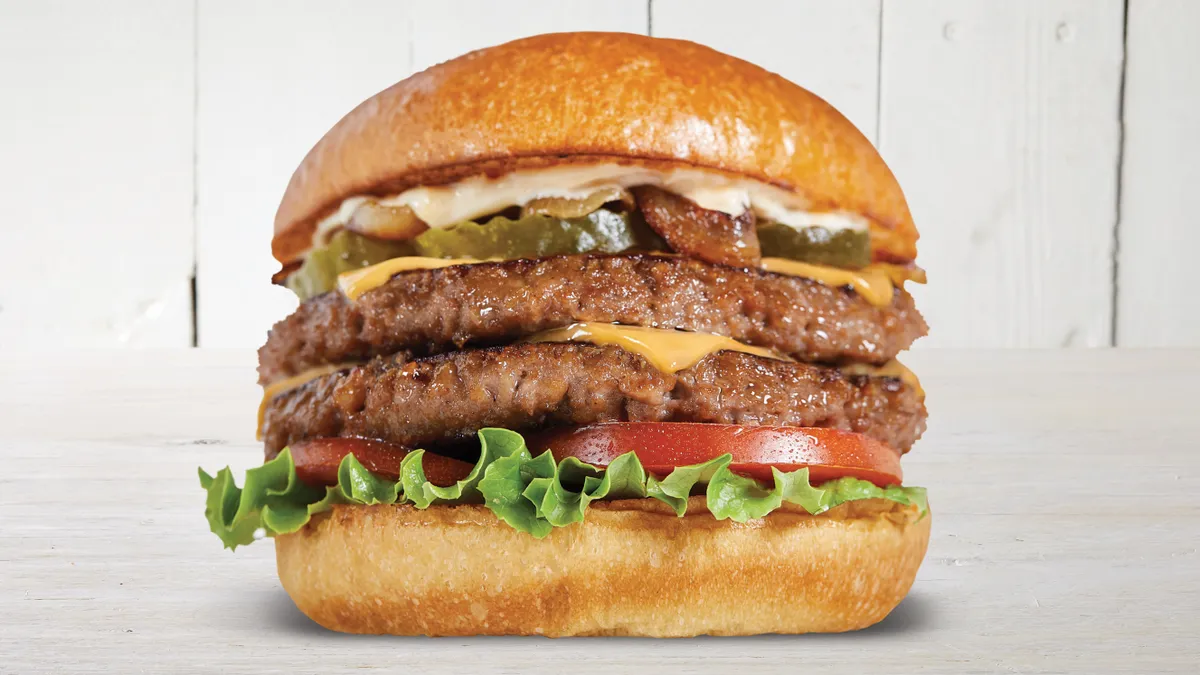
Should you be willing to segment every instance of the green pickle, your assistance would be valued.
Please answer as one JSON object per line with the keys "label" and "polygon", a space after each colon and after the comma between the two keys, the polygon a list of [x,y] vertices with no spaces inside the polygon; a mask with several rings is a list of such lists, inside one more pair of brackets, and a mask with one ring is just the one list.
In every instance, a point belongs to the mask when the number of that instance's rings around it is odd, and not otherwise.
{"label": "green pickle", "polygon": [[584,217],[564,219],[543,215],[532,215],[513,220],[499,215],[482,224],[468,221],[444,228],[430,229],[410,241],[389,241],[372,238],[347,230],[339,230],[323,248],[313,250],[300,268],[288,277],[286,284],[302,301],[334,289],[339,274],[397,257],[415,255],[436,258],[511,259],[594,252],[615,253],[631,249],[659,251],[667,250],[667,246],[645,223],[638,212],[621,213],[600,209]]}
{"label": "green pickle", "polygon": [[865,231],[845,230],[834,232],[818,225],[799,229],[779,224],[759,224],[758,235],[763,257],[780,257],[810,263],[852,269],[863,268],[871,263],[869,234]]}
{"label": "green pickle", "polygon": [[303,301],[336,288],[337,276],[343,272],[369,266],[396,257],[413,255],[414,250],[411,242],[375,239],[342,229],[332,236],[325,247],[313,250],[300,268],[287,278],[286,285]]}
{"label": "green pickle", "polygon": [[564,219],[543,215],[532,215],[513,220],[499,215],[484,223],[466,222],[444,228],[430,229],[412,240],[418,255],[439,258],[514,259],[594,252],[615,253],[630,249],[665,250],[665,245],[640,218],[640,214],[621,213],[600,209],[584,217]]}
{"label": "green pickle", "polygon": [[[303,301],[334,289],[339,274],[398,257],[415,255],[436,258],[513,259],[596,252],[615,253],[629,250],[666,251],[670,248],[645,222],[638,211],[618,212],[600,209],[586,216],[566,219],[543,215],[530,215],[515,220],[502,216],[493,217],[485,223],[465,222],[443,228],[430,229],[410,241],[381,240],[343,229],[335,233],[324,247],[313,250],[300,268],[288,277],[286,285]],[[779,257],[810,263],[853,269],[865,267],[871,262],[869,234],[865,232],[846,230],[836,232],[817,226],[800,229],[772,223],[758,225],[757,231],[763,257]]]}

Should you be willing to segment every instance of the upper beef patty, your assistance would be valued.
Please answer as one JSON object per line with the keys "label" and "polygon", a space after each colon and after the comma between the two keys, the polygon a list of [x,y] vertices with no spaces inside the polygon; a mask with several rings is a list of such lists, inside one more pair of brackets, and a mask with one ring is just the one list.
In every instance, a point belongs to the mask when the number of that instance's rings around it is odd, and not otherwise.
{"label": "upper beef patty", "polygon": [[319,378],[275,397],[266,407],[263,430],[268,458],[290,443],[311,438],[349,436],[380,439],[411,448],[466,439],[485,426],[527,431],[555,425],[575,425],[615,421],[673,421],[757,425],[791,425],[840,428],[865,433],[905,452],[923,431],[926,413],[922,398],[913,388],[894,378],[843,375],[838,369],[762,358],[736,352],[718,352],[675,374],[662,373],[639,356],[616,347],[569,343],[526,343],[488,349],[454,352],[410,361],[399,355]]}
{"label": "upper beef patty", "polygon": [[928,330],[909,295],[899,288],[890,306],[875,307],[849,288],[832,287],[811,280],[745,268],[734,268],[686,258],[642,255],[582,255],[476,264],[402,273],[352,302],[336,291],[304,302],[294,314],[275,325],[260,352],[259,381],[265,384],[321,364],[360,360],[404,350],[430,354],[468,346],[511,342],[540,331],[586,320],[716,333],[754,345],[770,347],[804,361],[885,363]]}

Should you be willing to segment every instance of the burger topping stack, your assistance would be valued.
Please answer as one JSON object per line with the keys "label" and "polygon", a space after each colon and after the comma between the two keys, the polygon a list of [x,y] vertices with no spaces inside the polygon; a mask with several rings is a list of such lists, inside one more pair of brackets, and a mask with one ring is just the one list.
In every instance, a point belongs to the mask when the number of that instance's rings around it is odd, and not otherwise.
{"label": "burger topping stack", "polygon": [[[351,112],[315,147],[293,178],[277,217],[274,252],[284,266],[274,280],[299,296],[300,308],[274,326],[259,353],[259,431],[267,459],[237,486],[229,469],[201,477],[211,529],[232,549],[264,534],[278,538],[280,575],[301,608],[329,627],[357,632],[615,634],[665,635],[842,630],[878,621],[907,591],[929,535],[924,489],[903,485],[900,460],[925,429],[924,391],[895,357],[928,329],[904,284],[925,282],[914,260],[916,234],[896,183],[868,142],[826,103],[776,76],[690,43],[611,34],[563,34],[532,38],[468,55],[402,81]],[[426,580],[381,562],[359,573],[373,592],[340,593],[314,571],[318,561],[350,555],[348,545],[379,554],[469,536],[561,560],[574,541],[600,548],[616,514],[636,515],[636,543],[685,558],[706,548],[694,537],[744,537],[755,528],[776,528],[791,547],[806,536],[811,556],[770,561],[771,553],[723,553],[708,561],[730,569],[763,563],[802,576],[822,567],[788,602],[817,606],[773,621],[704,614],[684,625],[591,602],[514,618],[498,596],[483,602],[485,618],[432,618],[418,609]],[[821,584],[821,574],[861,575],[862,564],[821,562],[827,548],[884,560],[860,601],[872,611],[844,611]],[[575,116],[570,109],[584,100],[603,101],[624,111]],[[632,543],[628,553],[607,552],[634,567],[652,564]],[[437,596],[454,607],[481,599],[465,590]],[[724,573],[714,593],[746,591]],[[458,571],[458,589],[480,584],[477,573]],[[723,72],[720,96],[703,76]],[[572,65],[545,66],[557,54],[569,54]],[[563,566],[561,584],[584,583]],[[522,81],[541,93],[512,94]]]}

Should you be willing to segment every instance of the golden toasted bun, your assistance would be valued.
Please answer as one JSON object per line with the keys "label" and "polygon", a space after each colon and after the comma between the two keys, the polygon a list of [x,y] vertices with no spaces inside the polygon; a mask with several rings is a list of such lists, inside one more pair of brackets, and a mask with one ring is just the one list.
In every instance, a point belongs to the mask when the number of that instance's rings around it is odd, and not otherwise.
{"label": "golden toasted bun", "polygon": [[281,263],[291,263],[308,250],[317,221],[350,195],[393,194],[416,185],[442,184],[475,174],[500,175],[514,170],[558,165],[566,161],[604,162],[621,161],[665,167],[687,165],[758,178],[804,195],[816,210],[847,210],[870,218],[876,257],[907,262],[915,257],[917,233],[903,195],[893,175],[871,144],[851,123],[821,98],[760,67],[691,42],[617,33],[565,33],[536,36],[473,52],[412,76],[365,101],[334,126],[308,154],[291,178],[274,222],[273,254]]}
{"label": "golden toasted bun", "polygon": [[296,533],[276,538],[278,572],[283,585],[299,609],[322,626],[343,632],[407,635],[612,635],[668,637],[850,631],[872,625],[886,616],[908,592],[927,547],[931,518],[919,518],[915,509],[879,499],[846,504],[818,517],[791,507],[745,524],[716,520],[704,510],[702,497],[694,497],[687,516],[680,518],[655,499],[593,503],[583,523],[557,529],[541,541],[507,526],[482,506],[433,507],[423,511],[407,506],[341,506]]}

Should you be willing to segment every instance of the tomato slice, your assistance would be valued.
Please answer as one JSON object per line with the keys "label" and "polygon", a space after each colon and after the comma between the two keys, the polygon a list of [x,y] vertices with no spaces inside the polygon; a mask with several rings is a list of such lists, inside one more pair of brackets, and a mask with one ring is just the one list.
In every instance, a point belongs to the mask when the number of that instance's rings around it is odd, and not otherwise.
{"label": "tomato slice", "polygon": [[[393,480],[398,480],[400,463],[409,451],[401,446],[382,441],[356,438],[319,438],[294,443],[289,446],[299,479],[311,485],[332,485],[337,483],[337,470],[342,459],[351,452],[359,462],[372,473]],[[448,486],[466,477],[473,467],[470,463],[427,452],[421,460],[427,479],[435,485]]]}
{"label": "tomato slice", "polygon": [[675,467],[700,463],[726,453],[733,454],[732,472],[768,482],[772,480],[771,467],[791,472],[808,466],[813,484],[846,476],[856,477],[883,486],[901,484],[900,453],[884,443],[861,434],[836,429],[797,427],[725,425],[701,423],[604,423],[538,433],[526,439],[535,453],[549,449],[559,461],[570,455],[595,466],[606,466],[617,456],[634,451],[648,472],[660,477],[670,473]]}
{"label": "tomato slice", "polygon": [[[701,423],[604,423],[579,427],[566,427],[527,435],[528,446],[536,454],[549,449],[559,462],[568,455],[602,468],[618,456],[633,450],[648,472],[662,478],[676,467],[701,463],[728,452],[734,456],[731,471],[770,483],[772,466],[788,472],[808,467],[813,484],[850,475],[883,486],[901,484],[900,454],[885,443],[860,434],[835,429],[796,427],[724,425]],[[351,452],[372,473],[396,481],[400,463],[408,451],[399,445],[377,440],[354,438],[319,438],[290,444],[298,478],[312,485],[336,484],[338,464]],[[473,467],[470,463],[427,452],[422,462],[427,478],[436,485],[447,486],[466,477]]]}

